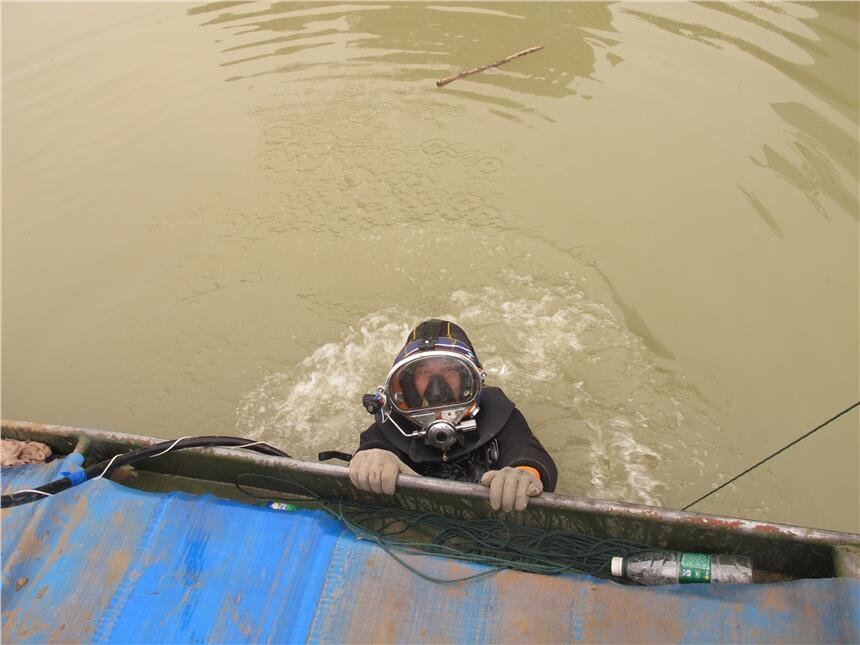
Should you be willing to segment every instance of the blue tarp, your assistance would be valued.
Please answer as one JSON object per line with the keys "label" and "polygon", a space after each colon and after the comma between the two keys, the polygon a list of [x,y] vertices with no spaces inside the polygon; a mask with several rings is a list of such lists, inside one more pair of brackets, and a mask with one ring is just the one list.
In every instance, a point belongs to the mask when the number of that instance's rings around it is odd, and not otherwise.
{"label": "blue tarp", "polygon": [[[437,585],[410,573],[376,545],[359,540],[323,512],[272,510],[207,496],[145,493],[105,480],[92,481],[39,502],[2,511],[2,637],[7,643],[82,642],[112,643],[487,642],[856,642],[860,639],[860,580],[826,579],[763,585],[689,585],[648,588],[624,586],[587,576],[546,576],[506,571],[456,585]],[[57,463],[3,469],[3,493],[47,483],[70,466]],[[409,563],[435,577],[455,578],[485,570],[483,566],[429,556],[408,556]]]}

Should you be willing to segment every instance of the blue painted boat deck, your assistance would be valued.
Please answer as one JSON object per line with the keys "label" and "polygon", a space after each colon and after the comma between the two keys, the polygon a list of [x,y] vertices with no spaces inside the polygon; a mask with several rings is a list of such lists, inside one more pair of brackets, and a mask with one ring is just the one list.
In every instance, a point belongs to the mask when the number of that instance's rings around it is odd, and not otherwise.
{"label": "blue painted boat deck", "polygon": [[[145,643],[455,642],[459,643],[656,642],[854,642],[860,641],[860,581],[849,579],[810,580],[766,585],[690,585],[649,588],[624,586],[586,576],[546,576],[506,571],[456,585],[435,585],[407,571],[376,545],[359,540],[322,511],[273,511],[213,497],[140,492],[106,480],[96,480],[35,503],[2,511],[2,637],[8,643],[82,642]],[[3,493],[47,483],[70,467],[57,463],[3,469]],[[406,556],[410,564],[436,577],[455,578],[484,570],[484,566],[431,556]]]}

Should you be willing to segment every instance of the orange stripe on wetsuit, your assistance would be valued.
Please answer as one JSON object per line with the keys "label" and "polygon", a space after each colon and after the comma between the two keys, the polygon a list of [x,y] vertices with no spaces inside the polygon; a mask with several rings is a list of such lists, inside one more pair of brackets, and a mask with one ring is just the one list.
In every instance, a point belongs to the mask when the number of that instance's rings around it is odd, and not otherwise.
{"label": "orange stripe on wetsuit", "polygon": [[516,466],[515,468],[528,472],[534,476],[538,481],[541,481],[540,473],[536,468],[528,466]]}

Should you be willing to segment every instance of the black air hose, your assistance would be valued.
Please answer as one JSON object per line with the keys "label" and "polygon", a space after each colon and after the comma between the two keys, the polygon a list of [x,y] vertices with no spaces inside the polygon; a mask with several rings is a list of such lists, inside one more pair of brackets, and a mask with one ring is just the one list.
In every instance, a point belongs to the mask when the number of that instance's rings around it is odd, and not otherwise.
{"label": "black air hose", "polygon": [[198,447],[212,447],[219,446],[244,448],[269,455],[289,458],[288,454],[264,442],[256,442],[241,438],[221,436],[204,436],[170,440],[121,454],[34,489],[24,490],[0,496],[0,508],[14,507],[48,497],[88,480],[106,476],[118,468],[146,459],[162,455],[175,450]]}

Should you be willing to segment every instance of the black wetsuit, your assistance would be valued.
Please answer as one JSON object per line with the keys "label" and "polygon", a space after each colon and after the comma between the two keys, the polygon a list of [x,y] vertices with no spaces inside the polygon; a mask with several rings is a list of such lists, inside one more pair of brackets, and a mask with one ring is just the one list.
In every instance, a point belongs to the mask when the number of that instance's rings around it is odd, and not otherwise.
{"label": "black wetsuit", "polygon": [[[477,429],[460,435],[461,440],[445,452],[426,445],[423,440],[406,438],[389,420],[384,424],[375,423],[360,435],[359,451],[374,448],[384,449],[394,453],[406,464],[421,475],[477,483],[486,471],[511,466],[531,466],[539,472],[545,491],[552,492],[557,484],[557,470],[553,460],[530,430],[523,415],[498,387],[485,387],[482,394],[480,410],[476,417]],[[407,432],[411,432],[415,426],[398,415],[395,421]]]}

